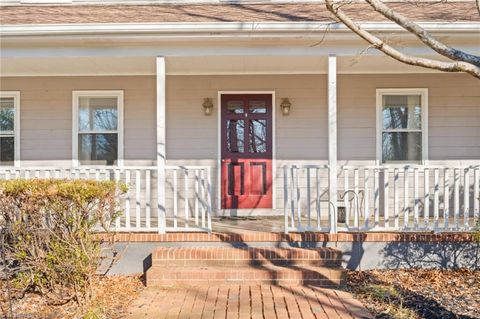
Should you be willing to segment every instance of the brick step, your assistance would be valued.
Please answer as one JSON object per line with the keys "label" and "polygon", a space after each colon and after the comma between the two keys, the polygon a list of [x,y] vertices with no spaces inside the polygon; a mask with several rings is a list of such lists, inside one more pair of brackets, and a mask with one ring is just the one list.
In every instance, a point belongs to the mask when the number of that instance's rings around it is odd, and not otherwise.
{"label": "brick step", "polygon": [[341,251],[331,248],[299,248],[293,247],[283,248],[261,247],[170,247],[158,247],[152,254],[152,266],[172,267],[211,266],[255,266],[267,264],[271,264],[280,266],[295,265],[310,265],[336,267],[341,266],[342,256]]}
{"label": "brick step", "polygon": [[147,286],[197,285],[230,284],[268,284],[295,285],[312,284],[324,287],[328,287],[344,285],[346,272],[343,268],[322,267],[309,265],[284,267],[271,264],[266,264],[258,267],[249,266],[237,267],[221,267],[217,266],[207,267],[187,267],[169,268],[154,266],[147,271],[146,278]]}

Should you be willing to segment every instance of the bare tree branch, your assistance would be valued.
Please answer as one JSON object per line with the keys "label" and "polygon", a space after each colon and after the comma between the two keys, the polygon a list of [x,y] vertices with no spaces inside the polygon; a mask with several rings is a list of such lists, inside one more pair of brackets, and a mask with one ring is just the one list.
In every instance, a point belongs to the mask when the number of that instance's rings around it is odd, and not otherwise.
{"label": "bare tree branch", "polygon": [[[438,53],[450,59],[457,61],[461,61],[470,63],[480,67],[480,57],[475,55],[469,54],[460,50],[447,46],[436,39],[424,29],[404,16],[390,8],[380,0],[365,0],[373,9],[400,26],[410,32],[417,37],[424,43]],[[477,0],[477,6],[478,4],[479,0]]]}
{"label": "bare tree branch", "polygon": [[409,55],[401,52],[389,45],[379,38],[367,31],[363,29],[358,25],[335,4],[339,3],[334,0],[325,0],[327,9],[331,12],[344,24],[352,31],[358,35],[377,49],[389,56],[403,63],[411,65],[434,69],[446,72],[465,72],[479,79],[480,79],[480,67],[470,63],[462,61],[445,62],[432,59],[423,58]]}

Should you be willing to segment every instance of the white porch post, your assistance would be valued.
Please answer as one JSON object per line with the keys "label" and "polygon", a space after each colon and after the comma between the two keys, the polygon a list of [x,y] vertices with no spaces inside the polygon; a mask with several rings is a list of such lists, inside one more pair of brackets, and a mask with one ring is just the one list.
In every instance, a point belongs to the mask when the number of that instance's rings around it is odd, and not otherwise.
{"label": "white porch post", "polygon": [[165,181],[165,172],[166,150],[166,111],[165,113],[166,105],[166,95],[165,91],[166,83],[165,57],[157,57],[156,60],[156,128],[157,137],[156,135],[157,151],[157,175],[158,217],[158,233],[166,233]]}
{"label": "white porch post", "polygon": [[328,154],[329,176],[329,205],[330,233],[337,233],[337,154],[337,88],[336,81],[337,83],[336,68],[336,56],[330,55],[328,58]]}

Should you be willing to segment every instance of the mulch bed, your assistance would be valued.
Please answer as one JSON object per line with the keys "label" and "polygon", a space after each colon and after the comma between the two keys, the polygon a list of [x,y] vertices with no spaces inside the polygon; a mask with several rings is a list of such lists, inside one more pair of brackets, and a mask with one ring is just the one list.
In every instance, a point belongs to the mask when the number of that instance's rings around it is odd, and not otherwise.
{"label": "mulch bed", "polygon": [[[91,314],[100,314],[102,319],[117,319],[122,317],[126,312],[128,306],[138,295],[143,288],[142,279],[137,276],[117,276],[111,277],[99,276],[95,278],[93,288],[95,296],[90,307]],[[74,302],[70,302],[64,305],[49,305],[43,297],[37,294],[32,293],[28,293],[22,298],[16,298],[12,301],[13,307],[13,313],[15,318],[42,319],[75,319],[85,315],[79,313],[78,305]],[[4,281],[0,281],[0,318],[8,318],[9,310],[7,299],[7,289]]]}
{"label": "mulch bed", "polygon": [[348,289],[378,318],[408,318],[417,319],[421,318],[430,319],[439,318],[443,319],[458,318],[467,319],[480,318],[480,270],[469,270],[463,269],[455,270],[404,269],[406,270],[374,270],[348,273]]}

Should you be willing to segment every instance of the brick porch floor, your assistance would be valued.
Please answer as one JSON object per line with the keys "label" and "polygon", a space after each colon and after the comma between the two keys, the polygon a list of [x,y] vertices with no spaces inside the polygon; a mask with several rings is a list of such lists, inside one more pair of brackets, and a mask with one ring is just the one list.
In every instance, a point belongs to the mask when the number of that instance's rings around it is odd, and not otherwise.
{"label": "brick porch floor", "polygon": [[340,290],[301,286],[244,285],[181,287],[159,288],[147,288],[130,307],[127,319],[153,318],[157,319],[166,318],[233,318],[242,319],[247,318],[280,319],[287,318],[291,319],[298,318],[306,319],[313,318],[321,318],[326,319],[335,318],[339,319],[358,318],[373,318],[362,304],[350,294]]}

